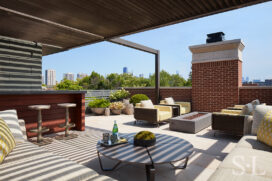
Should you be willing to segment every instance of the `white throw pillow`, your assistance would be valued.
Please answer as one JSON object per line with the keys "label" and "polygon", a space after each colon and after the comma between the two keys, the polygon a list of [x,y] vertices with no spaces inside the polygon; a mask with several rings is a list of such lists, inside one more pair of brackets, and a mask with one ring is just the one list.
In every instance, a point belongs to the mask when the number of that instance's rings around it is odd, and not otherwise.
{"label": "white throw pillow", "polygon": [[15,110],[7,110],[3,111],[0,111],[0,118],[1,118],[6,122],[12,133],[14,137],[16,143],[21,143],[25,141],[22,131],[20,128],[19,122],[18,120],[17,111]]}
{"label": "white throw pillow", "polygon": [[154,106],[151,100],[143,100],[145,101],[141,101],[141,107],[146,108],[154,108]]}
{"label": "white throw pillow", "polygon": [[175,104],[175,102],[173,98],[171,97],[167,98],[165,98],[166,104]]}
{"label": "white throw pillow", "polygon": [[264,118],[265,114],[269,111],[272,111],[272,106],[261,105],[257,105],[255,111],[254,109],[253,118],[252,131],[251,131],[253,135],[257,135],[258,127],[259,129],[260,124]]}

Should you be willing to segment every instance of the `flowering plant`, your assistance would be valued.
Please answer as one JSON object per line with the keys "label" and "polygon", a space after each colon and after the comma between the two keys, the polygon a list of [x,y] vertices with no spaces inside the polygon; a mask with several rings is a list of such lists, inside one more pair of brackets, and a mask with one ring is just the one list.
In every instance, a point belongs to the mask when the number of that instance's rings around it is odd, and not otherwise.
{"label": "flowering plant", "polygon": [[113,101],[118,101],[124,99],[129,98],[130,94],[128,90],[127,92],[123,87],[121,90],[117,90],[116,92],[112,92],[110,95],[110,100]]}
{"label": "flowering plant", "polygon": [[121,102],[114,102],[110,103],[110,104],[109,108],[112,109],[119,110],[124,108],[124,104]]}

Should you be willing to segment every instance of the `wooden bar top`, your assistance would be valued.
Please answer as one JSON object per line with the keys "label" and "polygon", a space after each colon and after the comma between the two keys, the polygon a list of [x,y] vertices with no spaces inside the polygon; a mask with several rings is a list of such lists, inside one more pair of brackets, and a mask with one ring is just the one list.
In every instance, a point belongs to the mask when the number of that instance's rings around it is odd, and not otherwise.
{"label": "wooden bar top", "polygon": [[0,95],[31,95],[48,94],[83,94],[87,93],[87,91],[83,91],[77,90],[76,91],[72,90],[46,90],[42,91],[43,90],[39,91],[0,91]]}

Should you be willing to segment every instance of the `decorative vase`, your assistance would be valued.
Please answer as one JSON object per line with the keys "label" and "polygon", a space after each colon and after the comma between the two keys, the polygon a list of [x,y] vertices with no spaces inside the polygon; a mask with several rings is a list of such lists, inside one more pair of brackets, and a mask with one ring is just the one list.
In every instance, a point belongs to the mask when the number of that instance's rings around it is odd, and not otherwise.
{"label": "decorative vase", "polygon": [[121,109],[111,109],[111,112],[116,115],[120,115],[122,111]]}
{"label": "decorative vase", "polygon": [[111,109],[107,108],[105,110],[105,116],[109,116],[110,114],[110,110]]}
{"label": "decorative vase", "polygon": [[137,146],[147,147],[155,145],[156,141],[156,138],[148,140],[136,139],[134,137],[134,145]]}

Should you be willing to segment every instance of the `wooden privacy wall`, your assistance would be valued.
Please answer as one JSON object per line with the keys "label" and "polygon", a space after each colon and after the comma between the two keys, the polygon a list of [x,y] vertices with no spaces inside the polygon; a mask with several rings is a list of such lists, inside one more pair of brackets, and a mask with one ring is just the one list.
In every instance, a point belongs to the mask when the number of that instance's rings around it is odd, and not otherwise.
{"label": "wooden privacy wall", "polygon": [[50,93],[35,94],[35,92],[31,93],[32,94],[14,95],[0,95],[0,111],[5,110],[12,109],[16,109],[19,119],[24,119],[26,123],[27,135],[28,137],[32,137],[36,135],[35,133],[30,133],[29,129],[37,127],[37,121],[38,111],[29,109],[28,106],[33,105],[40,104],[51,105],[51,108],[48,110],[42,110],[42,121],[43,121],[42,125],[50,128],[50,132],[45,133],[47,134],[57,132],[64,131],[64,129],[59,127],[59,125],[65,122],[65,109],[56,105],[62,103],[76,103],[77,107],[73,108],[69,108],[70,116],[70,121],[76,123],[76,130],[84,131],[85,127],[85,93],[80,94],[72,94],[58,93],[54,94]]}
{"label": "wooden privacy wall", "polygon": [[41,90],[42,78],[42,48],[41,44],[28,41],[21,40],[0,36],[0,90]]}

